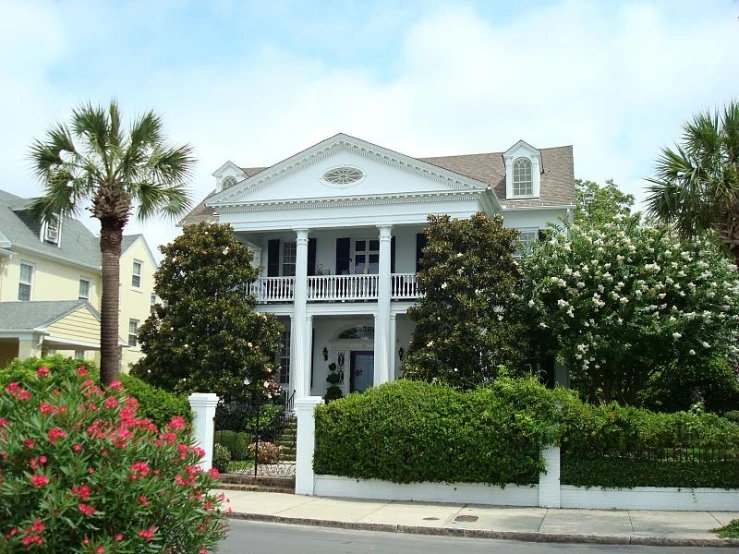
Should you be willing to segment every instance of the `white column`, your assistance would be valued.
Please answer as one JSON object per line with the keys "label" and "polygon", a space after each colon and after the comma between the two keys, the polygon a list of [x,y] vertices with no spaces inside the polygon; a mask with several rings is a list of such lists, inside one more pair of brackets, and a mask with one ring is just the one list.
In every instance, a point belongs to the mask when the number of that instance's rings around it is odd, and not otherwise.
{"label": "white column", "polygon": [[194,444],[205,450],[205,455],[198,464],[203,470],[208,470],[212,468],[214,441],[214,420],[216,408],[220,398],[215,394],[211,393],[193,393],[188,398],[193,414],[193,432]]}
{"label": "white column", "polygon": [[390,360],[392,345],[390,341],[390,315],[391,293],[391,225],[378,225],[379,233],[379,244],[380,248],[379,257],[378,292],[378,311],[375,320],[375,350],[374,385],[376,386],[391,380],[390,369],[392,365]]}
{"label": "white column", "polygon": [[313,469],[313,460],[315,449],[315,407],[323,402],[322,397],[310,396],[296,399],[295,405],[297,420],[296,470],[295,494],[314,495],[315,476]]}
{"label": "white column", "polygon": [[560,471],[560,447],[547,447],[542,449],[542,456],[544,460],[546,473],[543,472],[539,474],[539,506],[549,508],[561,508]]}
{"label": "white column", "polygon": [[397,353],[399,345],[397,343],[397,314],[390,314],[390,339],[391,349],[389,358],[390,360],[390,365],[389,369],[390,381],[395,381],[397,378]]}
{"label": "white column", "polygon": [[296,263],[294,297],[294,311],[291,330],[291,360],[295,366],[295,384],[296,398],[309,395],[310,391],[305,389],[306,359],[306,349],[310,349],[310,345],[306,341],[307,330],[306,325],[307,287],[308,239],[308,230],[299,228],[296,232]]}
{"label": "white column", "polygon": [[304,380],[303,384],[303,388],[306,397],[311,396],[311,380],[312,358],[313,354],[312,350],[313,340],[313,327],[312,323],[313,315],[306,315],[305,319],[306,339],[306,343],[307,347],[304,351],[304,363],[305,371],[303,375]]}

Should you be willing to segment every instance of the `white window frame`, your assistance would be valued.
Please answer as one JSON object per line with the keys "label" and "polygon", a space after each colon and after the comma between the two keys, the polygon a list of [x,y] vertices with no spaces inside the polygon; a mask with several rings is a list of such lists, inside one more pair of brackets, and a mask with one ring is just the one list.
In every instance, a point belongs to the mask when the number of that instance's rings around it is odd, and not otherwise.
{"label": "white window frame", "polygon": [[281,346],[280,350],[277,354],[277,360],[280,365],[278,372],[278,382],[283,386],[288,386],[290,382],[291,349],[291,332],[289,327],[283,330],[281,336]]}
{"label": "white window frame", "polygon": [[129,319],[128,342],[129,347],[138,347],[138,336],[140,320],[131,318]]}
{"label": "white window frame", "polygon": [[[132,264],[132,275],[131,286],[136,289],[142,288],[143,261],[138,260],[134,260]],[[136,270],[138,265],[138,274]]]}
{"label": "white window frame", "polygon": [[[90,301],[92,290],[92,282],[89,278],[81,277],[79,281],[79,285],[78,298],[79,300],[83,300]],[[83,296],[82,291],[82,282],[87,283],[87,296]]]}
{"label": "white window frame", "polygon": [[[35,264],[31,263],[32,262],[21,261],[19,265],[19,270],[18,301],[31,301],[33,298],[33,285],[35,274]],[[23,280],[23,266],[30,268],[30,277],[27,282]],[[25,287],[23,286],[28,287],[28,299],[21,298],[21,287]]]}
{"label": "white window frame", "polygon": [[[352,257],[354,264],[354,269],[355,273],[364,273],[364,268],[366,265],[369,269],[369,274],[379,274],[379,257],[380,251],[379,238],[364,238],[360,237],[358,238],[352,239]],[[372,264],[369,260],[370,255],[377,255],[378,259],[377,266],[377,271],[372,272]],[[356,251],[356,243],[360,241],[366,241],[366,249],[362,251]],[[357,254],[366,256],[366,260],[361,266],[357,259]],[[370,249],[370,241],[378,241],[378,246],[377,250]]]}
{"label": "white window frame", "polygon": [[524,198],[533,196],[534,187],[533,182],[533,165],[531,161],[528,157],[517,157],[513,163],[513,181],[512,185],[514,198]]}
{"label": "white window frame", "polygon": [[153,315],[155,312],[155,308],[157,301],[157,295],[153,293],[150,296],[150,313]]}
{"label": "white window frame", "polygon": [[[297,243],[294,241],[286,241],[281,243],[280,268],[280,276],[295,276],[297,267],[296,263],[297,259]],[[290,267],[292,272],[290,274]],[[291,256],[292,260],[289,260]]]}
{"label": "white window frame", "polygon": [[[540,197],[540,192],[542,165],[541,152],[524,141],[520,141],[503,154],[505,164],[506,176],[506,199],[534,199]],[[529,161],[531,165],[531,194],[515,194],[515,188],[514,184],[515,170],[514,172],[515,162],[524,159]]]}
{"label": "white window frame", "polygon": [[62,221],[59,216],[54,216],[47,221],[45,221],[42,227],[42,241],[48,244],[54,245],[58,247],[60,246],[61,232],[61,225]]}
{"label": "white window frame", "polygon": [[83,350],[75,350],[74,353],[74,359],[85,359],[85,351]]}
{"label": "white window frame", "polygon": [[530,254],[531,247],[530,244],[539,240],[540,228],[520,228],[516,229],[519,233],[518,241],[520,244],[518,249],[514,252],[513,257],[519,258]]}

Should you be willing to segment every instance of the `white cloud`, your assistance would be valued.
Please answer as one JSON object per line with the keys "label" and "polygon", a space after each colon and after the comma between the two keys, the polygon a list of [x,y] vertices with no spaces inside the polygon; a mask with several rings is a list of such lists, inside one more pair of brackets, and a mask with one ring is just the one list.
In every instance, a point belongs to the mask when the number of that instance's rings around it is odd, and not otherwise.
{"label": "white cloud", "polygon": [[[0,79],[5,83],[0,93],[0,161],[4,188],[24,196],[36,193],[25,159],[28,143],[78,103],[90,99],[103,103],[115,95],[129,115],[151,108],[162,115],[172,141],[193,143],[200,161],[193,187],[198,201],[213,187],[211,173],[227,159],[248,166],[269,165],[340,131],[416,156],[503,150],[520,138],[540,147],[574,144],[576,176],[602,181],[611,176],[626,190],[641,196],[641,178],[649,175],[660,148],[679,138],[681,123],[698,110],[726,103],[739,88],[739,24],[731,4],[711,10],[697,4],[669,2],[602,3],[566,1],[499,17],[483,17],[478,6],[437,3],[415,17],[405,8],[395,20],[388,4],[356,31],[367,31],[347,48],[350,54],[367,51],[369,58],[331,58],[306,53],[292,43],[261,39],[226,59],[216,56],[186,63],[181,60],[163,63],[157,53],[168,50],[165,35],[154,41],[151,34],[168,19],[172,4],[162,3],[145,22],[139,25],[142,3],[118,12],[113,5],[92,9],[85,3],[20,6],[0,26]],[[333,44],[350,41],[352,25],[334,16],[327,27],[313,27],[299,34],[308,41],[337,30]],[[171,239],[177,232],[171,224],[160,223],[144,228],[152,245]],[[81,63],[96,50],[102,50],[85,71],[64,71]],[[151,51],[139,44],[125,57],[126,45],[142,36],[151,41]],[[383,61],[371,63],[372,34],[376,34]],[[117,40],[113,57],[105,63],[106,41]],[[43,29],[42,38],[23,31],[30,24]],[[238,18],[228,32],[237,35],[244,20]],[[218,6],[226,13],[234,7],[226,2]],[[303,25],[319,25],[314,19]]]}

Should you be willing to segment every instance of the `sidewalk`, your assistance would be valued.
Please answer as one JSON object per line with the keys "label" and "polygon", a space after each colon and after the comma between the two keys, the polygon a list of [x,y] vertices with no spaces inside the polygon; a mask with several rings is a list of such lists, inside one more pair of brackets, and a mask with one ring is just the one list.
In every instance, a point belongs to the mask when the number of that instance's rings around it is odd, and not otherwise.
{"label": "sidewalk", "polygon": [[540,542],[659,545],[682,546],[739,546],[739,540],[719,539],[711,530],[728,524],[731,520],[739,518],[739,512],[668,512],[646,511],[607,511],[505,507],[354,500],[312,497],[289,494],[225,490],[215,492],[223,492],[229,500],[233,518],[352,529],[410,533],[467,536]]}

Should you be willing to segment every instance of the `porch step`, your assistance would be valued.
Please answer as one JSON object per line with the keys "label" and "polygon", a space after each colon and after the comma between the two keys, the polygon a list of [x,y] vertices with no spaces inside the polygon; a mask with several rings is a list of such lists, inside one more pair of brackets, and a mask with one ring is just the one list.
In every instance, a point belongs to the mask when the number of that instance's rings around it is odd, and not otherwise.
{"label": "porch step", "polygon": [[221,481],[217,487],[226,490],[249,491],[276,492],[288,494],[294,494],[295,488],[295,477],[289,477],[263,476],[261,475],[256,477],[252,474],[234,473],[225,473],[221,475]]}

